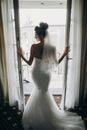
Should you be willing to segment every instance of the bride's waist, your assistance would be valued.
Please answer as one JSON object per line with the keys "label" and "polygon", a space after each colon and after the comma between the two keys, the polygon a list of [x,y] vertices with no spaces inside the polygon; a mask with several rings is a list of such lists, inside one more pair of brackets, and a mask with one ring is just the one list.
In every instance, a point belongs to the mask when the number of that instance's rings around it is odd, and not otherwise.
{"label": "bride's waist", "polygon": [[34,74],[39,73],[39,76],[41,74],[42,75],[47,74],[45,75],[50,75],[51,73],[47,70],[42,70],[41,68],[37,67],[36,67],[32,69],[32,73],[36,73]]}

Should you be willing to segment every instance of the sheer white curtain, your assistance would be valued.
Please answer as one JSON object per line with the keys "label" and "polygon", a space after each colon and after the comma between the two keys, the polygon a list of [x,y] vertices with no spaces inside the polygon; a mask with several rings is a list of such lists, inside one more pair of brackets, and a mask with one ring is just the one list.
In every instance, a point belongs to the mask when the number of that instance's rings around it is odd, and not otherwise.
{"label": "sheer white curtain", "polygon": [[19,105],[19,109],[21,109],[22,103],[21,105],[19,86],[19,82],[17,70],[17,64],[16,60],[17,62],[16,58],[17,58],[15,51],[16,53],[15,49],[16,51],[15,41],[15,37],[14,33],[15,33],[13,26],[13,21],[14,23],[12,16],[13,18],[12,10],[13,12],[12,8],[13,10],[13,0],[2,0],[2,13],[3,17],[4,33],[5,43],[6,49],[6,53],[7,65],[7,69],[8,83],[9,99],[9,103],[12,107],[12,105],[17,105],[17,104]]}
{"label": "sheer white curtain", "polygon": [[8,87],[7,74],[6,59],[5,43],[4,41],[3,26],[2,17],[1,4],[1,0],[0,3],[0,106],[1,104],[4,105],[4,103],[8,102]]}
{"label": "sheer white curtain", "polygon": [[74,108],[74,107],[79,105],[79,99],[80,83],[80,73],[81,57],[81,50],[82,34],[82,9],[83,5],[82,0],[72,0],[72,4],[71,17],[71,23],[70,38],[70,42],[71,50],[70,55],[69,57],[73,59],[71,60],[69,60],[68,65],[68,70],[67,85],[66,97],[65,106],[67,108]]}

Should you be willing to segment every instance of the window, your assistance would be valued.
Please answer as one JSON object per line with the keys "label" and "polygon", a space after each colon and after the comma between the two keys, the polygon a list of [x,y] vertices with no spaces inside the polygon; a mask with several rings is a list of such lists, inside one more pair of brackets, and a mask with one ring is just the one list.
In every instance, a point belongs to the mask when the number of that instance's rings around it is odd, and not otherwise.
{"label": "window", "polygon": [[[51,33],[53,40],[54,45],[56,46],[57,54],[57,58],[61,55],[65,45],[65,33],[66,15],[66,9],[20,9],[20,22],[21,42],[21,46],[24,48],[26,57],[29,58],[29,52],[31,45],[35,42],[34,39],[34,27],[40,23],[38,22],[44,21],[42,22],[47,22],[49,25],[49,29]],[[50,90],[52,94],[60,94],[62,93],[63,81],[63,77],[64,61],[57,67],[56,67],[52,75],[52,78],[49,86],[49,90]],[[24,62],[22,60],[23,72],[23,78],[24,94],[28,94],[31,93],[33,87],[31,75],[31,66],[29,66]]]}

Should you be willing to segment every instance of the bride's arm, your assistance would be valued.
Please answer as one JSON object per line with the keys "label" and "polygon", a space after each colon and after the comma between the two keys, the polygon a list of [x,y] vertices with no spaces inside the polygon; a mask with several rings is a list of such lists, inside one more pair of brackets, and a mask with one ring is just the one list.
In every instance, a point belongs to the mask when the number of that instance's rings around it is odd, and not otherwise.
{"label": "bride's arm", "polygon": [[31,65],[33,61],[34,57],[33,52],[33,44],[31,47],[30,53],[30,57],[28,61],[26,58],[25,58],[23,49],[21,48],[18,49],[18,53],[23,60],[29,65]]}
{"label": "bride's arm", "polygon": [[70,47],[68,46],[66,47],[65,48],[65,49],[63,53],[60,58],[59,57],[58,63],[62,63],[61,62],[64,58],[69,52],[70,51]]}
{"label": "bride's arm", "polygon": [[57,49],[53,48],[53,58],[56,64],[62,63],[61,62],[64,58],[69,52],[70,51],[70,47],[68,46],[66,47],[65,47],[64,51],[60,58],[57,60],[56,54],[56,50]]}

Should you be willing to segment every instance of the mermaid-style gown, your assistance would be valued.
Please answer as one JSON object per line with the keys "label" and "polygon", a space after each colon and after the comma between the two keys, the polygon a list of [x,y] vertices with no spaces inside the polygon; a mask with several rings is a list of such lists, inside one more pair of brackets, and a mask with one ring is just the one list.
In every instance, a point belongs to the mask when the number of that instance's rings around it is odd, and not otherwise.
{"label": "mermaid-style gown", "polygon": [[66,112],[59,109],[53,97],[50,93],[48,89],[49,84],[50,80],[50,74],[47,70],[43,71],[41,68],[42,62],[41,64],[42,60],[41,59],[35,58],[34,65],[32,71],[32,77],[34,81],[35,85],[34,89],[25,107],[25,108],[22,119],[22,123],[25,130],[85,130],[84,122],[82,121],[81,117],[76,114],[70,112]]}

